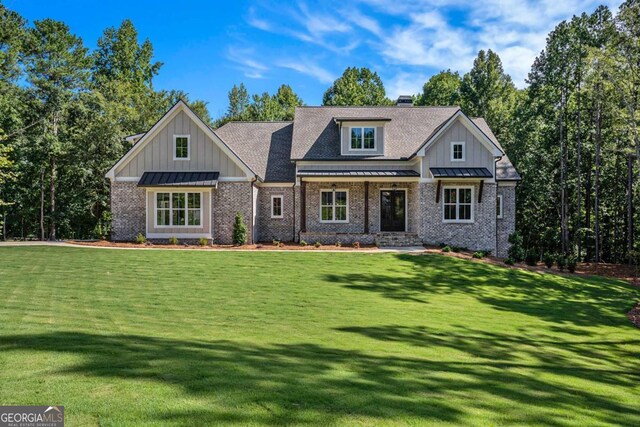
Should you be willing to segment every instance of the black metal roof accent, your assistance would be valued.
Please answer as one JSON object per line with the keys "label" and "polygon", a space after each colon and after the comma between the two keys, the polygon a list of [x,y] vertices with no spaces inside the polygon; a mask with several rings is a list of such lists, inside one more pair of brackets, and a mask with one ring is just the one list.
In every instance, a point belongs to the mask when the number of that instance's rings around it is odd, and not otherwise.
{"label": "black metal roof accent", "polygon": [[421,173],[411,170],[298,170],[297,175],[303,177],[323,177],[327,176],[334,177],[419,177]]}
{"label": "black metal roof accent", "polygon": [[166,186],[181,186],[204,187],[216,187],[218,180],[219,172],[205,171],[200,172],[144,172],[138,184],[139,187]]}
{"label": "black metal roof accent", "polygon": [[432,175],[436,178],[492,178],[493,176],[490,171],[486,168],[430,168]]}

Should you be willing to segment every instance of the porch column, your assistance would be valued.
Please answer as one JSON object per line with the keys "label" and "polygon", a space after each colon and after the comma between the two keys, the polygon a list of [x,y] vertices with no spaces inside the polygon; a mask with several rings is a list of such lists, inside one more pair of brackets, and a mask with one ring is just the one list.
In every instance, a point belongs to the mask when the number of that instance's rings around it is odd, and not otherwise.
{"label": "porch column", "polygon": [[364,185],[364,233],[367,234],[369,233],[369,182],[365,180]]}

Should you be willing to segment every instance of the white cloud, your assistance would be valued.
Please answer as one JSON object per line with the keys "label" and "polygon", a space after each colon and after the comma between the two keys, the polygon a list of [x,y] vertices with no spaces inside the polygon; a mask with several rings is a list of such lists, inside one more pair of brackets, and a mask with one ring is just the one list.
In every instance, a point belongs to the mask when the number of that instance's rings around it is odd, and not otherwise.
{"label": "white cloud", "polygon": [[425,74],[401,72],[391,78],[385,86],[387,96],[391,99],[396,99],[401,95],[414,95],[420,93],[425,82],[428,80],[429,76]]}
{"label": "white cloud", "polygon": [[247,78],[256,79],[264,78],[264,73],[270,69],[266,64],[255,59],[259,57],[252,48],[246,48],[230,47],[227,52],[227,58],[236,64],[236,68],[243,72],[243,73]]}
{"label": "white cloud", "polygon": [[292,59],[288,60],[280,60],[276,65],[283,68],[291,69],[303,74],[308,75],[316,79],[322,83],[330,83],[334,81],[334,77],[332,73],[318,65],[308,60],[298,59]]}

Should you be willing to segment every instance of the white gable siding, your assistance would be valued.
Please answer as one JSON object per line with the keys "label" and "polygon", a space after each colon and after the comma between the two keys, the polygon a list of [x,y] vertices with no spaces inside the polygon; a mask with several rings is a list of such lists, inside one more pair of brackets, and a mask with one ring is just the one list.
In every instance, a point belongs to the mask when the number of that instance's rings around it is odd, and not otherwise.
{"label": "white gable siding", "polygon": [[[429,177],[429,168],[436,167],[484,167],[493,173],[495,160],[491,152],[458,120],[438,138],[426,152],[425,157],[423,175],[425,177]],[[451,161],[451,142],[460,142],[465,141],[465,161]]]}
{"label": "white gable siding", "polygon": [[[178,111],[173,118],[168,121],[166,125],[158,130],[150,141],[136,154],[115,171],[116,177],[140,177],[144,171],[218,171],[222,177],[241,177],[246,176],[238,165],[230,158],[205,134],[203,130],[182,111]],[[190,160],[174,160],[173,135],[190,135]]]}

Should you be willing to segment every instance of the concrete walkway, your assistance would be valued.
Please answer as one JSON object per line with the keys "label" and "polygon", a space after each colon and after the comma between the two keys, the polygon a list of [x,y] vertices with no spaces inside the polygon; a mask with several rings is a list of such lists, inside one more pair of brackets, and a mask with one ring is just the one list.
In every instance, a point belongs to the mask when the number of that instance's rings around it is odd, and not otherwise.
{"label": "concrete walkway", "polygon": [[67,247],[91,249],[109,249],[132,250],[184,250],[207,251],[222,251],[245,252],[287,252],[294,253],[307,252],[354,253],[352,252],[376,254],[377,253],[421,253],[425,251],[424,247],[417,246],[413,247],[397,247],[367,248],[347,250],[333,250],[329,249],[311,250],[292,250],[271,248],[251,249],[206,248],[208,249],[198,248],[181,247],[171,248],[162,248],[145,246],[135,247],[92,246],[75,244],[62,241],[0,241],[0,247],[17,247],[40,246],[50,246]]}

